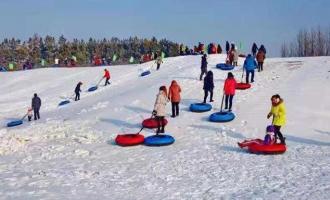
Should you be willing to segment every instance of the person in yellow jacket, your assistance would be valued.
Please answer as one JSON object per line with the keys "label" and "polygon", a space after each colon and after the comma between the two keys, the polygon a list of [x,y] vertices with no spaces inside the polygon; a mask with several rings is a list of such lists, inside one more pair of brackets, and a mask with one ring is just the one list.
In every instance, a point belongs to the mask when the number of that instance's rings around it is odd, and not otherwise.
{"label": "person in yellow jacket", "polygon": [[281,127],[285,125],[286,123],[286,110],[283,99],[279,96],[281,95],[276,94],[271,97],[271,100],[272,104],[271,109],[267,116],[268,120],[271,117],[273,117],[273,121],[272,123],[274,127],[275,131],[274,130],[275,136],[275,138],[279,137],[281,144],[285,144],[285,138],[280,131]]}

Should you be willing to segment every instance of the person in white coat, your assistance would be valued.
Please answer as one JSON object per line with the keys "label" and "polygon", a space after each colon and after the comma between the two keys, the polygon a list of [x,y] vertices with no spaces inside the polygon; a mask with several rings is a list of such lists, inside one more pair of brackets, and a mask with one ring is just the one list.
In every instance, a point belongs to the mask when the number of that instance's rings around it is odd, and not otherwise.
{"label": "person in white coat", "polygon": [[166,113],[166,105],[169,101],[168,97],[167,96],[167,91],[166,86],[161,86],[159,89],[159,93],[157,94],[153,112],[153,116],[154,115],[156,120],[157,120],[158,125],[156,134],[163,133],[165,132],[164,128],[165,126],[164,121],[163,123]]}

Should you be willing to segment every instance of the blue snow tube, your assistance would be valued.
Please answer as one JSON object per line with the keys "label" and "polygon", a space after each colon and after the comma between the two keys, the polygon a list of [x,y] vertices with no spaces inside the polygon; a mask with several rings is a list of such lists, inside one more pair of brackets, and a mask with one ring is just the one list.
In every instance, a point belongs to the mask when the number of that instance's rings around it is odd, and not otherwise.
{"label": "blue snow tube", "polygon": [[63,100],[65,101],[61,101],[58,106],[62,106],[67,104],[71,102],[68,100]]}
{"label": "blue snow tube", "polygon": [[211,110],[212,109],[212,105],[211,104],[203,103],[193,103],[195,104],[191,104],[190,107],[190,111],[195,112],[206,112]]}
{"label": "blue snow tube", "polygon": [[175,140],[172,136],[168,135],[154,135],[152,136],[146,137],[144,141],[144,144],[148,146],[162,146],[169,145],[175,142]]}
{"label": "blue snow tube", "polygon": [[231,112],[218,112],[211,114],[209,118],[210,121],[213,122],[227,122],[232,121],[235,117],[235,115]]}
{"label": "blue snow tube", "polygon": [[147,76],[147,75],[151,74],[150,70],[148,70],[141,73],[142,78],[143,76]]}
{"label": "blue snow tube", "polygon": [[7,127],[12,127],[17,126],[23,124],[23,121],[21,120],[16,120],[18,121],[14,121],[7,123]]}
{"label": "blue snow tube", "polygon": [[94,91],[98,89],[98,86],[92,86],[94,87],[90,87],[88,90],[88,92],[90,92]]}
{"label": "blue snow tube", "polygon": [[234,69],[234,66],[223,63],[219,63],[221,64],[217,64],[216,67],[222,70],[230,70]]}

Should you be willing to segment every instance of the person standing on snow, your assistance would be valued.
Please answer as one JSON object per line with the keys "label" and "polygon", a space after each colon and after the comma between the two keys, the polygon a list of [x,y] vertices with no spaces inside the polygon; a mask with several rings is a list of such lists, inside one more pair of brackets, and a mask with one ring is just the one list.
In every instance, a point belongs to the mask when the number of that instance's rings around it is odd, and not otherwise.
{"label": "person standing on snow", "polygon": [[258,72],[263,71],[263,62],[264,64],[265,55],[264,51],[262,51],[261,47],[258,51],[257,56],[256,54],[256,58],[258,63]]}
{"label": "person standing on snow", "polygon": [[37,93],[35,93],[33,98],[32,99],[32,104],[31,106],[34,112],[34,120],[40,119],[40,113],[39,113],[41,105],[41,100],[37,95]]}
{"label": "person standing on snow", "polygon": [[256,55],[256,51],[257,53],[258,48],[256,44],[257,43],[253,43],[251,51],[252,51],[252,54],[255,58]]}
{"label": "person standing on snow", "polygon": [[262,44],[259,49],[261,51],[265,54],[266,54],[266,50],[263,44]]}
{"label": "person standing on snow", "polygon": [[217,53],[220,54],[222,53],[222,49],[220,45],[221,44],[218,44],[217,49]]}
{"label": "person standing on snow", "polygon": [[237,47],[235,46],[234,50],[233,51],[233,66],[238,66],[238,59],[239,55]]}
{"label": "person standing on snow", "polygon": [[163,62],[162,60],[162,56],[159,56],[156,61],[157,66],[157,70],[159,70],[160,66]]}
{"label": "person standing on snow", "polygon": [[109,84],[110,86],[110,81],[109,83],[110,77],[110,72],[106,69],[104,69],[104,78],[106,78],[105,85],[105,86]]}
{"label": "person standing on snow", "polygon": [[167,96],[167,93],[166,86],[161,86],[159,89],[159,93],[157,94],[156,99],[154,106],[154,109],[152,113],[155,117],[157,122],[157,130],[156,134],[163,133],[165,132],[165,127],[164,120],[166,113],[166,104],[167,104],[169,100]]}
{"label": "person standing on snow", "polygon": [[181,99],[180,95],[181,91],[181,89],[177,82],[174,80],[173,80],[170,87],[169,88],[168,98],[170,99],[172,106],[172,116],[173,118],[179,115],[179,104]]}
{"label": "person standing on snow", "polygon": [[231,112],[232,108],[233,98],[235,94],[236,87],[236,83],[237,84],[233,74],[230,72],[229,72],[225,81],[223,91],[224,89],[225,99],[225,109],[228,109],[228,103],[229,105],[229,110],[227,111]]}
{"label": "person standing on snow", "polygon": [[251,83],[255,82],[254,81],[254,70],[257,66],[257,64],[254,58],[254,57],[250,56],[252,55],[250,54],[249,53],[244,62],[243,68],[245,69],[246,73],[246,83],[249,83],[249,74],[251,74]]}
{"label": "person standing on snow", "polygon": [[80,88],[83,83],[81,82],[79,82],[76,87],[75,90],[75,95],[76,93],[75,100],[76,101],[80,100],[80,96],[81,88]]}
{"label": "person standing on snow", "polygon": [[208,92],[210,92],[210,102],[211,102],[215,101],[213,99],[213,92],[214,86],[213,77],[213,73],[212,71],[208,71],[206,77],[204,79],[204,83],[203,87],[204,93],[204,99],[203,103],[206,103],[206,100],[208,96]]}
{"label": "person standing on snow", "polygon": [[286,110],[283,99],[277,94],[276,94],[271,97],[271,102],[272,104],[271,109],[267,116],[267,120],[268,119],[272,116],[273,117],[272,124],[274,127],[275,138],[277,139],[279,137],[281,144],[285,144],[285,138],[280,131],[281,127],[285,125],[286,123]]}
{"label": "person standing on snow", "polygon": [[227,56],[230,49],[230,45],[228,41],[226,41],[226,52]]}
{"label": "person standing on snow", "polygon": [[233,44],[231,44],[231,48],[228,53],[227,56],[228,60],[227,60],[226,64],[233,65],[235,54],[235,45]]}
{"label": "person standing on snow", "polygon": [[33,115],[32,113],[33,109],[30,107],[29,106],[27,114],[28,117],[28,121],[31,121]]}
{"label": "person standing on snow", "polygon": [[207,56],[208,55],[204,54],[201,59],[201,69],[200,80],[201,82],[204,74],[206,75],[207,73],[207,64],[208,64],[207,60]]}

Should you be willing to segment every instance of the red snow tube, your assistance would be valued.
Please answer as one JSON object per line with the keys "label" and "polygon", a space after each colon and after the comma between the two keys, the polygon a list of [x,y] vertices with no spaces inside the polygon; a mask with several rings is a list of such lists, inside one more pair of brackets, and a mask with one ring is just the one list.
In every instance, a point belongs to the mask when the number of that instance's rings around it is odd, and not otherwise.
{"label": "red snow tube", "polygon": [[286,150],[286,145],[282,144],[279,144],[265,145],[261,139],[256,139],[252,140],[247,140],[237,144],[242,148],[247,147],[248,151],[252,153],[256,153],[271,154],[280,154],[285,152]]}
{"label": "red snow tube", "polygon": [[121,146],[131,146],[140,144],[144,143],[144,136],[140,134],[126,134],[122,135],[117,135],[117,136],[115,140],[116,144],[120,145]]}
{"label": "red snow tube", "polygon": [[280,154],[285,152],[286,150],[286,145],[282,144],[265,145],[263,144],[253,144],[248,147],[248,150],[252,153],[256,153],[273,154]]}
{"label": "red snow tube", "polygon": [[244,90],[249,88],[252,86],[248,83],[237,83],[236,85],[236,89],[240,90]]}
{"label": "red snow tube", "polygon": [[[158,123],[155,118],[147,118],[149,119],[145,119],[142,123],[142,126],[146,128],[152,128],[150,129],[155,128],[159,127],[158,126]],[[168,122],[165,118],[163,121],[163,122],[165,126]]]}

